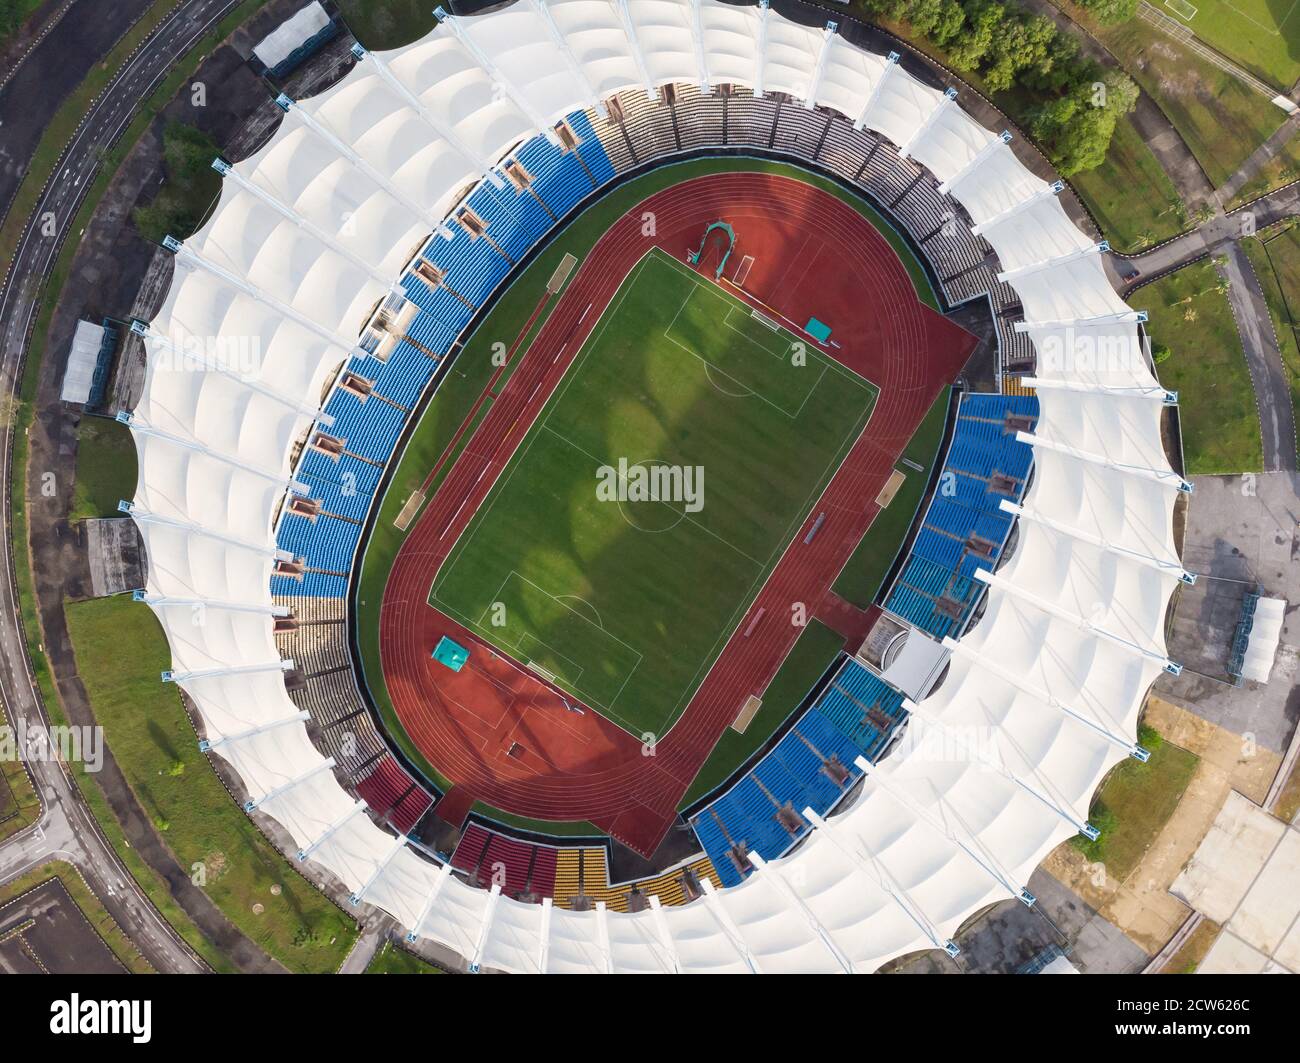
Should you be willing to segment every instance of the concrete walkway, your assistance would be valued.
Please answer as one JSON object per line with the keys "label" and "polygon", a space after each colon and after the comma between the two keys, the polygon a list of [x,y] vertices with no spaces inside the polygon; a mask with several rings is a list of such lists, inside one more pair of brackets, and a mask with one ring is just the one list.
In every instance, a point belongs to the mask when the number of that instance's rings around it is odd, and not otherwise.
{"label": "concrete walkway", "polygon": [[1241,189],[1269,163],[1275,159],[1290,140],[1300,132],[1300,110],[1288,117],[1276,131],[1247,158],[1233,175],[1216,192],[1216,196],[1221,204],[1225,205],[1231,202]]}
{"label": "concrete walkway", "polygon": [[389,938],[397,929],[396,921],[385,915],[381,915],[362,924],[356,942],[339,969],[338,974],[364,974],[372,961]]}

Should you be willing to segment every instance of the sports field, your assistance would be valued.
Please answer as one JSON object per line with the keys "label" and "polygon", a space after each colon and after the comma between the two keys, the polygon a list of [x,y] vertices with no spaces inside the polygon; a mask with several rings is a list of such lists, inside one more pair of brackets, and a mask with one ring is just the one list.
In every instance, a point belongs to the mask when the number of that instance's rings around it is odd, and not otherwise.
{"label": "sports field", "polygon": [[1287,91],[1300,75],[1300,0],[1149,0],[1159,11],[1192,30],[1200,39],[1283,91]]}
{"label": "sports field", "polygon": [[[634,266],[578,357],[437,575],[430,602],[513,657],[536,668],[632,734],[663,734],[676,718],[871,414],[877,388],[656,248]],[[651,479],[676,491],[638,499],[637,489]]]}

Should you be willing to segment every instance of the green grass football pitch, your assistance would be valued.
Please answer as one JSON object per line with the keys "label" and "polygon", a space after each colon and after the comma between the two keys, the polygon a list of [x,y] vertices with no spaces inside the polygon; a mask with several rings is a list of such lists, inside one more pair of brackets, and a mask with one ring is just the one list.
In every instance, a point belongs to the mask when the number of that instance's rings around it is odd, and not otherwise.
{"label": "green grass football pitch", "polygon": [[[516,659],[542,669],[593,708],[636,735],[665,733],[683,708],[870,416],[878,389],[660,251],[654,249],[631,270],[564,378],[437,575],[429,601]],[[620,468],[620,458],[627,466],[697,468],[698,501],[631,500],[636,474],[628,472],[614,498],[598,491],[601,468]]]}
{"label": "green grass football pitch", "polygon": [[1284,92],[1300,77],[1300,0],[1151,0],[1154,7],[1177,22],[1188,27],[1205,42]]}

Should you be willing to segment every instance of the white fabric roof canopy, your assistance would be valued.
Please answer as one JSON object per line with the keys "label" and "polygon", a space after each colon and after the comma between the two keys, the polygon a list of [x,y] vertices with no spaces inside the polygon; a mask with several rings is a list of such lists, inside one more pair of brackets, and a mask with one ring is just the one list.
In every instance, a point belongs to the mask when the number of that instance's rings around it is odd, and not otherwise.
{"label": "white fabric roof canopy", "polygon": [[[271,142],[228,174],[220,202],[202,231],[184,244],[172,288],[150,330],[145,394],[132,422],[140,461],[134,512],[150,555],[148,598],[169,639],[177,679],[197,707],[214,748],[242,777],[253,805],[281,822],[308,859],[411,929],[463,953],[472,963],[512,971],[870,971],[900,953],[941,946],[976,909],[1016,894],[1043,856],[1082,824],[1096,784],[1131,748],[1143,695],[1166,662],[1161,619],[1181,572],[1172,539],[1172,507],[1181,482],[1166,463],[1158,432],[1162,392],[1143,360],[1136,321],[1048,186],[956,104],[885,58],[764,9],[700,0],[524,0],[487,16],[448,19],[419,43],[366,59],[322,95],[292,107]],[[400,267],[462,193],[520,140],[614,92],[668,83],[737,84],[809,98],[885,135],[947,182],[998,254],[1040,351],[1041,418],[1033,435],[1037,476],[1024,500],[1019,551],[991,582],[984,620],[958,645],[946,683],[915,710],[914,741],[869,773],[860,796],[790,855],[759,868],[741,885],[682,906],[629,913],[563,911],[471,888],[380,829],[338,785],[283,686],[269,586],[275,516],[292,486],[291,454],[321,407],[325,389]],[[224,337],[238,350],[182,355],[195,338]]]}

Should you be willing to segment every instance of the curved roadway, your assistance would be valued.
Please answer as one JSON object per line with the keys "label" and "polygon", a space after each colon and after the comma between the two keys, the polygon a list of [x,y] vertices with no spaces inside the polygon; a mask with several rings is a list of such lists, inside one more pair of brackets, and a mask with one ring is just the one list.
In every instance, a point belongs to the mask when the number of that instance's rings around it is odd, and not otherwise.
{"label": "curved roadway", "polygon": [[[107,150],[116,142],[142,103],[166,75],[174,62],[192,49],[210,29],[236,5],[239,0],[182,0],[132,55],[92,105],[62,155],[24,229],[14,258],[7,265],[0,291],[0,404],[11,409],[19,390],[27,348],[39,309],[37,297],[57,258],[70,225]],[[54,857],[75,863],[90,886],[147,959],[158,971],[195,972],[206,970],[204,963],[176,934],[128,873],[81,799],[77,786],[59,762],[34,760],[27,763],[43,807],[39,822],[0,845],[0,882],[7,881]],[[3,577],[0,581],[0,680],[5,712],[11,724],[22,719],[30,729],[49,724],[26,650],[21,623],[9,521],[12,485],[12,425],[8,425],[0,463],[4,494]],[[93,18],[129,27],[138,15],[133,6],[97,5]],[[61,224],[55,236],[42,236],[37,221],[48,212]]]}

